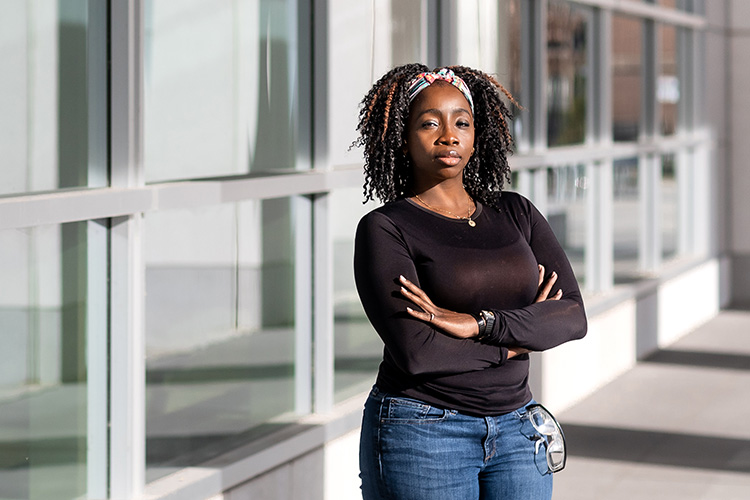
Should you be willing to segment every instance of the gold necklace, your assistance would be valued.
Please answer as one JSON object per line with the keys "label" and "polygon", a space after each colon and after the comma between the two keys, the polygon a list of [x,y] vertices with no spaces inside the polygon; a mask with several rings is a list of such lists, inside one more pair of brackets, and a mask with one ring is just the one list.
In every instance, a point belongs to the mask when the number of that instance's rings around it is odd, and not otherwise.
{"label": "gold necklace", "polygon": [[472,228],[476,226],[476,222],[471,218],[472,208],[472,201],[471,197],[467,194],[469,205],[467,212],[467,216],[461,216],[453,213],[447,210],[434,207],[429,204],[422,199],[418,194],[414,193],[414,195],[418,201],[419,201],[428,208],[432,210],[448,214],[457,219],[466,220],[468,221],[468,225]]}

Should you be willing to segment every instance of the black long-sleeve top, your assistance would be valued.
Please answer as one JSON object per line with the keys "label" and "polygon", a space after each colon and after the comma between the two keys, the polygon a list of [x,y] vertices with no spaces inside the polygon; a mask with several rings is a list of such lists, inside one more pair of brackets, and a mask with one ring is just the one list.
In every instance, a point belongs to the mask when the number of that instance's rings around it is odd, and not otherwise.
{"label": "black long-sleeve top", "polygon": [[[392,394],[419,399],[435,406],[453,409],[475,416],[501,415],[522,406],[532,398],[528,385],[529,357],[523,354],[507,360],[507,347],[513,346],[542,351],[586,335],[587,322],[580,291],[568,259],[547,222],[529,200],[515,193],[504,191],[498,210],[478,203],[472,218],[477,224],[471,228],[466,220],[453,219],[428,210],[408,199],[400,199],[374,210],[361,219],[356,234],[354,264],[356,285],[366,314],[385,344],[376,384],[382,390]],[[425,291],[436,305],[453,311],[475,314],[484,309],[493,311],[497,319],[487,340],[457,339],[406,313],[407,306],[415,306],[400,294],[399,275],[403,275]],[[552,294],[560,287],[563,291],[561,299],[534,303],[538,287],[538,264],[544,265],[548,274],[554,271],[559,275]]]}

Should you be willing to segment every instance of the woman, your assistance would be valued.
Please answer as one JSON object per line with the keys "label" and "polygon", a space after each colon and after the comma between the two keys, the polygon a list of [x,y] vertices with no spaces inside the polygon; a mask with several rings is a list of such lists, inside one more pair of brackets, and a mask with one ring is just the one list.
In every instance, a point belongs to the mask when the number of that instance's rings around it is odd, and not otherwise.
{"label": "woman", "polygon": [[355,280],[366,314],[386,346],[376,383],[365,406],[360,448],[362,488],[364,499],[550,499],[553,484],[539,436],[528,417],[533,400],[528,386],[529,352],[542,351],[586,335],[586,318],[580,292],[569,262],[545,219],[525,197],[500,190],[510,174],[507,159],[513,145],[507,121],[510,115],[498,92],[515,101],[499,83],[480,71],[458,66],[431,72],[424,65],[412,64],[395,68],[380,79],[363,100],[358,129],[365,156],[365,198],[379,197],[386,204],[364,216],[358,227],[355,246]]}

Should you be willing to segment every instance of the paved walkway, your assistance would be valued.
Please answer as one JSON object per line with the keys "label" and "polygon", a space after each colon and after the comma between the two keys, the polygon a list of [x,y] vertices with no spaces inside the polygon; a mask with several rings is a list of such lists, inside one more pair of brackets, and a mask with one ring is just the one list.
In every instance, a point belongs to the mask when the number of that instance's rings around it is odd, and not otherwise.
{"label": "paved walkway", "polygon": [[750,500],[750,310],[727,310],[676,343],[640,362],[636,367],[559,416],[568,439],[569,457],[566,469],[555,477],[554,500]]}

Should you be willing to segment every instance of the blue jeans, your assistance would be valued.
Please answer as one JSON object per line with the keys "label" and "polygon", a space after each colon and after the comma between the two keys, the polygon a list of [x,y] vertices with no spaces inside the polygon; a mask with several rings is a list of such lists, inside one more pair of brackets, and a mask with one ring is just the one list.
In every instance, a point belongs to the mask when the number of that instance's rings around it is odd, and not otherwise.
{"label": "blue jeans", "polygon": [[550,499],[552,494],[552,474],[548,472],[544,447],[537,449],[535,439],[537,434],[528,418],[524,418],[525,407],[501,416],[493,417],[472,417],[453,410],[440,409],[417,400],[390,396],[374,387],[365,405],[360,444],[360,473],[364,500],[388,499],[401,500],[541,500]]}

